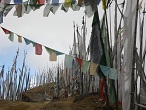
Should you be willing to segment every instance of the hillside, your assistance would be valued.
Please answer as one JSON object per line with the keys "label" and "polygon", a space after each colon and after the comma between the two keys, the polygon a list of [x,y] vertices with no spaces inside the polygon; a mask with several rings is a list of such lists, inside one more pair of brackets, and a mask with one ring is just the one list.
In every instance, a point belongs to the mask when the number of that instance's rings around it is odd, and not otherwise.
{"label": "hillside", "polygon": [[[50,86],[50,93],[45,93],[46,87],[49,85],[44,85],[46,86],[40,86],[29,90],[23,93],[23,101],[0,101],[0,110],[106,110],[106,102],[99,99],[97,93],[88,94],[80,96],[77,95],[73,97],[74,96],[69,96],[71,97],[56,99],[58,98],[51,98],[55,94],[52,92],[53,90],[53,86]],[[111,104],[109,110],[115,110],[115,106]],[[118,109],[120,110],[120,108]],[[52,87],[52,90],[51,89]]]}

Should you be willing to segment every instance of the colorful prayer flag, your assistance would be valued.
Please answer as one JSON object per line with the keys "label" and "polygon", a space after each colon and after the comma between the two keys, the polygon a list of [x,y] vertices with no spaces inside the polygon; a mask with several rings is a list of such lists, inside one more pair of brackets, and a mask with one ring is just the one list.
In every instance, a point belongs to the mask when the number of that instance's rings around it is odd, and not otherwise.
{"label": "colorful prayer flag", "polygon": [[58,9],[59,8],[61,4],[59,3],[57,4],[52,4],[50,10],[54,15]]}
{"label": "colorful prayer flag", "polygon": [[105,96],[104,93],[105,95],[104,90],[105,83],[104,79],[102,79],[100,87],[100,99],[105,100]]}
{"label": "colorful prayer flag", "polygon": [[98,64],[91,62],[90,63],[90,75],[95,75],[98,65]]}
{"label": "colorful prayer flag", "polygon": [[84,61],[84,59],[82,65],[81,70],[82,72],[86,72],[89,66],[90,61],[89,63],[89,61]]}
{"label": "colorful prayer flag", "polygon": [[69,55],[65,55],[65,62],[64,63],[65,67],[70,68],[72,68],[73,56]]}
{"label": "colorful prayer flag", "polygon": [[22,5],[16,5],[16,12],[18,17],[22,17]]}
{"label": "colorful prayer flag", "polygon": [[13,42],[14,40],[14,33],[12,32],[10,32],[10,34],[8,38],[9,38],[9,40]]}
{"label": "colorful prayer flag", "polygon": [[35,54],[37,55],[41,55],[42,53],[42,45],[37,43],[36,42],[35,49]]}
{"label": "colorful prayer flag", "polygon": [[18,42],[21,43],[22,43],[22,37],[20,35],[16,35],[18,36]]}
{"label": "colorful prayer flag", "polygon": [[107,0],[102,0],[102,6],[105,11],[106,8],[106,4]]}
{"label": "colorful prayer flag", "polygon": [[28,45],[32,42],[29,40],[30,39],[25,38],[24,37],[25,44]]}
{"label": "colorful prayer flag", "polygon": [[54,5],[58,5],[59,4],[59,0],[52,0],[52,4]]}
{"label": "colorful prayer flag", "polygon": [[23,2],[23,0],[14,0],[14,4],[22,4]]}
{"label": "colorful prayer flag", "polygon": [[64,7],[67,8],[71,7],[72,0],[65,0],[64,3]]}
{"label": "colorful prayer flag", "polygon": [[57,54],[56,56],[55,52],[51,52],[50,55],[50,61],[57,61]]}
{"label": "colorful prayer flag", "polygon": [[102,65],[100,65],[100,68],[104,75],[107,76],[110,74],[110,68]]}
{"label": "colorful prayer flag", "polygon": [[10,34],[10,31],[2,27],[1,27],[5,34]]}
{"label": "colorful prayer flag", "polygon": [[102,1],[101,0],[97,0],[97,4],[100,5],[98,4]]}
{"label": "colorful prayer flag", "polygon": [[97,10],[94,14],[93,20],[92,23],[92,32],[90,40],[90,60],[95,63],[99,64],[103,53],[101,42],[100,37],[100,30],[99,26],[100,28],[99,17],[98,12]]}
{"label": "colorful prayer flag", "polygon": [[46,51],[50,54],[51,52],[55,52],[56,55],[61,55],[65,53],[63,53],[58,51],[47,47],[45,47]]}
{"label": "colorful prayer flag", "polygon": [[38,4],[45,4],[45,0],[38,0]]}
{"label": "colorful prayer flag", "polygon": [[77,61],[80,66],[81,68],[82,66],[83,60],[79,58],[76,58]]}
{"label": "colorful prayer flag", "polygon": [[113,68],[108,67],[106,66],[100,65],[100,68],[104,75],[110,78],[111,79],[117,80],[117,70]]}

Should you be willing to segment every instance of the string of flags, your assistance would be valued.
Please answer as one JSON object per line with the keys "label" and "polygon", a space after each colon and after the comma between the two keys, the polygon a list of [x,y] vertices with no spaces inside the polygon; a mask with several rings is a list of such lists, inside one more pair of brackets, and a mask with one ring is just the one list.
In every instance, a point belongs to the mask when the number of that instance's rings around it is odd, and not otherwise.
{"label": "string of flags", "polygon": [[[68,55],[64,53],[54,49],[48,47],[41,44],[35,42],[26,38],[21,36],[21,35],[16,34],[18,38],[18,42],[21,43],[22,43],[22,40],[23,38],[26,45],[32,44],[33,46],[34,48],[35,46],[35,54],[37,55],[41,55],[43,50],[42,51],[42,46],[44,46],[46,50],[50,55],[50,61],[57,61],[57,57],[58,55],[62,55],[65,54],[65,57],[64,64],[66,68],[72,68],[72,63],[73,59],[77,59],[76,60],[78,63],[80,67],[82,72],[86,72],[89,67],[90,67],[90,75],[95,75],[96,71],[96,70],[99,66],[102,72],[103,72],[105,76],[110,77],[108,78],[116,80],[117,78],[118,69],[117,71],[116,69],[101,65],[94,63],[90,61],[86,61],[82,59],[76,57],[76,58],[70,55]],[[14,32],[12,32],[9,30],[3,27],[1,27],[5,34],[9,34],[8,39],[13,42],[14,40]]]}
{"label": "string of flags", "polygon": [[[38,9],[40,9],[41,6],[45,6],[44,9],[43,13],[43,17],[48,17],[51,11],[54,15],[59,8],[61,5],[61,10],[64,10],[62,11],[67,12],[69,9],[70,8],[74,11],[79,11],[81,7],[85,7],[85,14],[89,17],[91,17],[94,13],[95,10],[97,10],[97,4],[98,6],[101,0],[92,0],[94,1],[88,0],[64,0],[64,2],[62,3],[59,2],[59,0],[31,0],[23,2],[23,0],[13,0],[15,1],[7,0],[0,0],[0,23],[3,23],[3,17],[6,17],[8,13],[12,10],[13,7],[15,7],[15,10],[13,14],[14,16],[18,16],[18,18],[23,16],[24,14],[28,14],[32,11],[34,11]],[[104,5],[107,3],[106,0],[102,0],[103,4]],[[11,4],[12,1],[15,4]],[[105,10],[105,8],[106,6],[103,6]]]}
{"label": "string of flags", "polygon": [[66,68],[71,69],[72,67],[72,62],[74,58],[75,58],[79,65],[81,69],[81,72],[85,73],[89,68],[90,72],[90,75],[93,75],[93,77],[96,73],[97,68],[99,67],[105,76],[109,78],[110,79],[117,80],[118,76],[117,77],[118,71],[117,69],[116,71],[116,69],[101,65],[94,63],[91,61],[86,61],[82,59],[76,57],[76,58],[70,55],[65,54],[65,60],[64,64]]}
{"label": "string of flags", "polygon": [[[94,63],[90,61],[86,61],[82,59],[75,57],[71,56],[73,55],[68,55],[64,53],[54,49],[50,48],[39,43],[33,41],[21,36],[21,35],[16,34],[18,38],[18,42],[21,43],[22,43],[22,40],[23,38],[26,45],[32,44],[33,46],[34,48],[35,46],[35,54],[37,55],[41,55],[43,50],[42,47],[43,46],[50,55],[50,59],[48,60],[53,61],[57,61],[57,57],[58,55],[62,55],[65,54],[64,66],[69,69],[72,68],[73,60],[73,59],[77,59],[76,60],[78,63],[81,69],[81,73],[82,71],[83,73],[87,71],[89,68],[90,70],[90,75],[95,75],[97,69],[99,66],[101,70],[105,76],[111,79],[117,80],[118,69],[117,71],[116,69],[101,65]],[[12,32],[9,30],[5,28],[0,26],[4,32],[5,34],[9,34],[8,39],[13,42],[14,40],[14,32]]]}
{"label": "string of flags", "polygon": [[[16,34],[18,38],[18,42],[21,43],[22,43],[22,40],[23,38],[26,45],[32,44],[33,46],[34,48],[35,46],[35,54],[38,55],[42,55],[42,51],[43,51],[42,47],[43,45],[46,50],[50,55],[50,61],[57,61],[57,57],[58,55],[62,55],[65,54],[61,52],[48,47],[41,44],[33,41],[21,36],[21,35]],[[6,29],[3,27],[1,27],[5,34],[9,34],[8,39],[13,42],[14,40],[14,32],[9,31],[11,30]]]}

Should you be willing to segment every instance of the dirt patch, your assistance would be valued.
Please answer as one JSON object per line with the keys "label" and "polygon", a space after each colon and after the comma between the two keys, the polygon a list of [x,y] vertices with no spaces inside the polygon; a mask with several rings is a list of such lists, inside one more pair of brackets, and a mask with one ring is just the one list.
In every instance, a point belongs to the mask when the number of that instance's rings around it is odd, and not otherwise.
{"label": "dirt patch", "polygon": [[[66,98],[55,98],[51,100],[46,100],[47,98],[49,99],[53,98],[54,95],[53,90],[54,92],[53,84],[50,85],[40,86],[27,91],[23,93],[23,100],[25,101],[0,101],[0,110],[106,110],[106,101],[101,100],[100,101],[99,96],[97,93],[93,93],[80,95],[71,96]],[[108,110],[115,110],[116,107],[115,104],[110,104],[110,108],[109,106]],[[119,104],[119,110],[123,110],[121,108],[121,104]]]}

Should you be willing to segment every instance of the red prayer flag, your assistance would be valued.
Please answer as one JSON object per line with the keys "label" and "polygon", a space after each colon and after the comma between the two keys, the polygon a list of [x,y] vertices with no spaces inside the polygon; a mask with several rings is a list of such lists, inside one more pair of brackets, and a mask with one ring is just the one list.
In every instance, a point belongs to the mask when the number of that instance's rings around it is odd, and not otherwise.
{"label": "red prayer flag", "polygon": [[36,42],[35,49],[35,54],[37,55],[41,55],[42,53],[42,45],[37,43]]}
{"label": "red prayer flag", "polygon": [[45,0],[38,0],[38,4],[45,4]]}
{"label": "red prayer flag", "polygon": [[78,58],[76,58],[78,63],[80,66],[81,68],[82,65],[82,61],[83,63],[82,59]]}
{"label": "red prayer flag", "polygon": [[1,26],[2,30],[6,33],[4,34],[10,34],[10,31],[2,27]]}
{"label": "red prayer flag", "polygon": [[105,83],[103,78],[101,83],[100,90],[100,98],[104,100],[105,100],[103,89],[104,89],[104,83]]}

